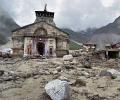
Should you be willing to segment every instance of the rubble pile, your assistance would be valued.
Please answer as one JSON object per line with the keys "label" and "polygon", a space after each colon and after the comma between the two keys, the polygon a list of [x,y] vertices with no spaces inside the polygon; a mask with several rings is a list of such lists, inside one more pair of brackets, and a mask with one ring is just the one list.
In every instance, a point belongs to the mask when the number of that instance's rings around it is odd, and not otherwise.
{"label": "rubble pile", "polygon": [[[119,100],[120,96],[120,74],[119,65],[120,59],[114,60],[103,61],[99,59],[94,59],[90,57],[81,56],[79,57],[73,57],[72,55],[68,55],[62,58],[39,59],[23,59],[19,58],[15,59],[11,58],[5,59],[0,59],[0,100],[81,100]],[[113,65],[112,67],[110,66]]]}

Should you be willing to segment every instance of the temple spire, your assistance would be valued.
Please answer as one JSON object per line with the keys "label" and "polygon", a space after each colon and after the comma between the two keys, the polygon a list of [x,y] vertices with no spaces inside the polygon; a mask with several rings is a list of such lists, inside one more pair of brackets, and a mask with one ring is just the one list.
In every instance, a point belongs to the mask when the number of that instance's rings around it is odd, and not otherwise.
{"label": "temple spire", "polygon": [[47,11],[47,4],[45,4],[44,12],[45,11]]}
{"label": "temple spire", "polygon": [[44,10],[42,11],[35,11],[36,15],[36,19],[35,22],[46,22],[55,26],[54,19],[53,21],[54,17],[54,12],[51,12],[47,11],[47,4],[44,5]]}

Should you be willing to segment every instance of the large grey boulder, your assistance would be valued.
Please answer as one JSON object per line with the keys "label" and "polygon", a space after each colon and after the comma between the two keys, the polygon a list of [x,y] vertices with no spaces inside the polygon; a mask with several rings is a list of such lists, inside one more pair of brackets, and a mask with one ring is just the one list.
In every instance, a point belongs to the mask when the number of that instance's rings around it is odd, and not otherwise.
{"label": "large grey boulder", "polygon": [[50,82],[47,84],[46,83],[45,89],[46,93],[50,96],[52,100],[69,100],[70,96],[70,90],[69,85],[66,81],[62,81],[57,79],[55,80],[54,80]]}

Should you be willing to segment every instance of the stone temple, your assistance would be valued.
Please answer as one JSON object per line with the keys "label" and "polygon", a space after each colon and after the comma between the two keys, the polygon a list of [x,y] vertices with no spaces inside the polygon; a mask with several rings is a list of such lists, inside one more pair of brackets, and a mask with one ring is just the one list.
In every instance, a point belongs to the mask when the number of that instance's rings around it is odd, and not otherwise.
{"label": "stone temple", "polygon": [[12,36],[13,48],[13,55],[20,56],[44,56],[57,57],[62,56],[68,54],[69,46],[69,35],[60,29],[56,27],[56,26],[53,19],[54,19],[54,12],[48,12],[45,7],[44,11],[35,11],[36,17],[36,21],[35,19],[34,23],[28,25],[14,30]]}

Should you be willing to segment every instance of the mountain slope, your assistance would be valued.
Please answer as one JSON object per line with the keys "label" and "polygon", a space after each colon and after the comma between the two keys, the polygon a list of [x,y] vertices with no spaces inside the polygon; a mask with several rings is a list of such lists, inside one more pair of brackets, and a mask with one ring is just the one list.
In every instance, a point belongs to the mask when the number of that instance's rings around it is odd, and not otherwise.
{"label": "mountain slope", "polygon": [[117,20],[116,18],[114,22],[107,25],[96,30],[94,33],[98,34],[101,33],[108,33],[106,34],[111,33],[120,34],[120,17],[117,18]]}
{"label": "mountain slope", "polygon": [[69,33],[70,39],[71,39],[80,43],[86,43],[88,41],[92,34],[91,32],[85,31],[76,32],[70,29],[61,29],[64,31],[68,33]]}
{"label": "mountain slope", "polygon": [[69,33],[71,39],[77,41],[77,42],[86,43],[86,42],[91,43],[97,44],[97,49],[105,49],[105,45],[108,44],[113,44],[119,42],[120,42],[120,17],[118,17],[114,22],[100,28],[96,29],[95,28],[93,29],[88,29],[84,31],[76,32],[73,31],[69,29],[63,29],[64,31]]}
{"label": "mountain slope", "polygon": [[120,17],[118,17],[114,22],[109,24],[94,31],[89,41],[87,41],[93,43],[97,44],[97,48],[100,49],[104,49],[106,44],[112,44],[116,43],[120,41]]}
{"label": "mountain slope", "polygon": [[19,27],[15,22],[5,10],[0,7],[0,44],[3,44],[7,42],[7,39],[10,35],[11,37],[12,32],[11,31]]}

